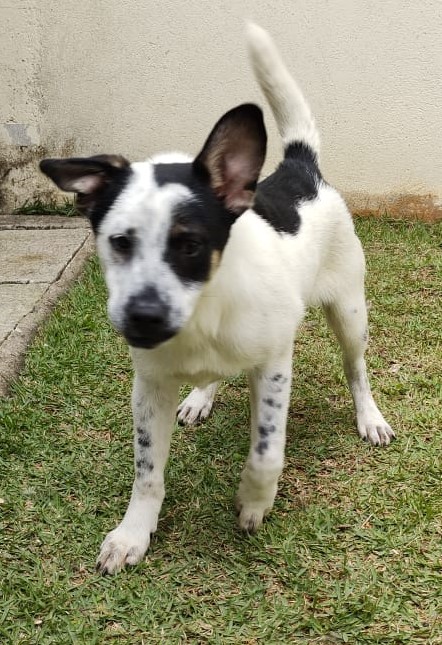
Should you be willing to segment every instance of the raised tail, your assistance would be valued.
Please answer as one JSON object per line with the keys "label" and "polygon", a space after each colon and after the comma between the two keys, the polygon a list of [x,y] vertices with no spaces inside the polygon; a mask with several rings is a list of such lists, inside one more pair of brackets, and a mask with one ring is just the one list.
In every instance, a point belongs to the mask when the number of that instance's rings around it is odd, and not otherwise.
{"label": "raised tail", "polygon": [[262,90],[271,108],[286,151],[288,146],[297,142],[306,144],[318,157],[320,144],[319,135],[308,104],[298,86],[286,67],[274,43],[266,31],[254,23],[248,23],[247,28],[247,39],[250,58],[255,75]]}

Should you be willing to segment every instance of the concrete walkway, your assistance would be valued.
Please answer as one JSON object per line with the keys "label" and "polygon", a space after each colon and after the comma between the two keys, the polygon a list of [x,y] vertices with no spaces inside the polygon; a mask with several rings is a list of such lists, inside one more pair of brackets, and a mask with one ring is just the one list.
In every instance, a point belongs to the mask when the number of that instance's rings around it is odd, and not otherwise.
{"label": "concrete walkway", "polygon": [[17,216],[0,216],[0,396],[6,396],[9,382],[18,372],[22,364],[25,352],[37,328],[52,309],[58,298],[78,276],[86,260],[94,250],[93,239],[88,222],[81,218],[51,217],[47,216],[35,217]]}

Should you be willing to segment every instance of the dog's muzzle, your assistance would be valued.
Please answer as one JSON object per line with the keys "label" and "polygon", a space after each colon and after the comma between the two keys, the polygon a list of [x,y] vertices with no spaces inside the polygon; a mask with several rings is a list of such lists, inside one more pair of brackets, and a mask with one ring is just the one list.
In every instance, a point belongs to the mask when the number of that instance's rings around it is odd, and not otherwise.
{"label": "dog's muzzle", "polygon": [[174,336],[178,331],[171,328],[169,324],[170,316],[170,307],[160,299],[159,295],[155,289],[150,287],[141,293],[133,296],[129,300],[125,312],[125,320],[123,333],[129,344],[134,347],[138,347],[150,349],[164,342]]}

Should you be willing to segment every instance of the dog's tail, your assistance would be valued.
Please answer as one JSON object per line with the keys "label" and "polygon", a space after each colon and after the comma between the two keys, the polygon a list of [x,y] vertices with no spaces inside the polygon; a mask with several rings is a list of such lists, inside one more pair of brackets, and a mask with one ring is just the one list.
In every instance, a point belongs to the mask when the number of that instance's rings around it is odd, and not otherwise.
{"label": "dog's tail", "polygon": [[318,132],[308,104],[298,86],[287,69],[274,43],[266,31],[254,23],[248,23],[247,28],[247,38],[250,58],[254,72],[260,86],[270,105],[287,154],[290,144],[301,143],[307,145],[318,157],[320,142]]}

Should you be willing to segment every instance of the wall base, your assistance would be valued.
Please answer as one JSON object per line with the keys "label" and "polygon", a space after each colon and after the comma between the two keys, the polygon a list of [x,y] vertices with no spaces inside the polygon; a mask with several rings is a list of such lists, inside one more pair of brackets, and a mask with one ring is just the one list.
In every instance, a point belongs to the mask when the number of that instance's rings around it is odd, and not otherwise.
{"label": "wall base", "polygon": [[347,203],[352,213],[363,216],[388,216],[392,218],[403,219],[416,219],[421,221],[434,222],[442,220],[442,198],[434,194],[418,194],[414,193],[402,194],[374,195],[354,192],[343,193]]}

